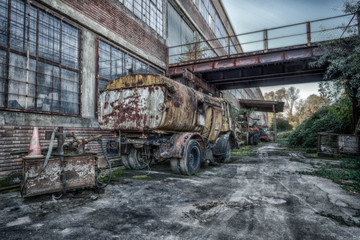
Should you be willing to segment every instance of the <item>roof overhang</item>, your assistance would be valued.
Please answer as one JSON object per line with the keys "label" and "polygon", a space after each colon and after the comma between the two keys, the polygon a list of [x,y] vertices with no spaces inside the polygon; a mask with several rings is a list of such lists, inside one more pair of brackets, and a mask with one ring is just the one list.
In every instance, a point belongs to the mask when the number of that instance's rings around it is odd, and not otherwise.
{"label": "roof overhang", "polygon": [[251,108],[261,112],[273,112],[273,106],[275,107],[275,111],[276,113],[281,112],[283,112],[284,108],[284,102],[271,101],[257,100],[239,99],[240,106],[243,108]]}

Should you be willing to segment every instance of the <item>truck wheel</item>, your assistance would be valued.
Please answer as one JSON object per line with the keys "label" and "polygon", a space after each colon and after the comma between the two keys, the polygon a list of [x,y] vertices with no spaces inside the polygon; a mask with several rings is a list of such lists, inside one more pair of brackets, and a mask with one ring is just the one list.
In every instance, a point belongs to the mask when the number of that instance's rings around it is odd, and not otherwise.
{"label": "truck wheel", "polygon": [[180,159],[176,158],[174,158],[170,160],[171,168],[172,172],[176,174],[181,174],[180,169]]}
{"label": "truck wheel", "polygon": [[136,170],[144,169],[150,165],[151,160],[149,160],[142,156],[142,151],[138,149],[132,147],[128,155],[125,156],[122,160],[123,164],[127,169],[131,169]]}
{"label": "truck wheel", "polygon": [[258,145],[259,141],[259,139],[258,138],[254,136],[254,145]]}
{"label": "truck wheel", "polygon": [[127,169],[131,169],[131,168],[128,161],[128,155],[122,155],[121,158],[122,163],[125,168]]}
{"label": "truck wheel", "polygon": [[225,153],[220,157],[216,157],[216,161],[223,163],[229,163],[231,158],[231,150],[230,141],[227,141],[225,146],[223,147],[225,148],[221,151]]}
{"label": "truck wheel", "polygon": [[231,158],[231,150],[230,141],[227,141],[226,147],[225,154],[222,160],[222,162],[227,163],[229,163]]}
{"label": "truck wheel", "polygon": [[171,167],[173,172],[178,174],[185,175],[194,175],[199,170],[201,162],[201,151],[199,143],[195,140],[190,140],[188,144],[187,145],[186,150],[185,157],[180,159],[171,159]]}
{"label": "truck wheel", "polygon": [[254,145],[254,135],[250,135],[249,138],[249,145]]}

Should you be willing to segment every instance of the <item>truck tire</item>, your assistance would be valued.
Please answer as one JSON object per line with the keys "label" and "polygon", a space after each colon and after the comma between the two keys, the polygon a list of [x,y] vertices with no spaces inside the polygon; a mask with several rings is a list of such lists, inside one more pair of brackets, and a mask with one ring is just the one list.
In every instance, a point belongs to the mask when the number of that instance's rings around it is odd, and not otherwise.
{"label": "truck tire", "polygon": [[122,163],[125,168],[127,169],[131,169],[131,168],[128,161],[128,155],[122,155],[121,158]]}
{"label": "truck tire", "polygon": [[122,158],[122,162],[125,167],[126,168],[128,169],[139,170],[147,168],[150,164],[151,161],[148,160],[142,157],[141,151],[140,149],[132,148],[131,149],[128,155],[126,155]]}
{"label": "truck tire", "polygon": [[176,174],[180,174],[179,175],[181,174],[180,169],[180,159],[176,158],[174,158],[170,160],[171,168],[172,172]]}
{"label": "truck tire", "polygon": [[252,133],[249,137],[249,145],[254,145],[254,136]]}
{"label": "truck tire", "polygon": [[222,152],[224,153],[224,154],[218,157],[216,157],[216,161],[222,163],[229,163],[231,158],[231,145],[229,140],[228,140],[223,148]]}
{"label": "truck tire", "polygon": [[193,175],[198,172],[201,162],[201,149],[199,143],[195,140],[190,140],[187,145],[185,155],[183,158],[179,159],[171,159],[171,168],[174,173],[184,175]]}
{"label": "truck tire", "polygon": [[222,158],[221,161],[224,163],[229,163],[231,158],[231,150],[230,141],[227,141],[225,152],[225,154]]}

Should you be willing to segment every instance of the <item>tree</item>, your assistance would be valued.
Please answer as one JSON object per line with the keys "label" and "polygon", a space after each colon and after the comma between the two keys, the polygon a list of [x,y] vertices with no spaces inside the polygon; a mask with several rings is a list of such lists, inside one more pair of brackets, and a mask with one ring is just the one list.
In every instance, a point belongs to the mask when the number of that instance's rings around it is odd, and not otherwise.
{"label": "tree", "polygon": [[288,113],[287,119],[290,121],[293,121],[293,111],[296,100],[299,98],[299,94],[300,90],[295,88],[296,87],[289,87],[291,88],[287,89],[284,97],[285,98],[287,107]]}
{"label": "tree", "polygon": [[[201,59],[206,57],[210,48],[207,43],[203,42],[199,42],[195,40],[197,39],[194,36],[193,42],[190,42],[187,37],[185,40],[185,44],[186,49],[185,52],[181,52],[181,54],[180,56],[176,58],[176,62],[178,62],[179,63],[197,59]],[[184,46],[180,47],[183,48],[183,47]]]}
{"label": "tree", "polygon": [[[352,106],[352,123],[353,129],[359,120],[360,112],[360,39],[358,35],[358,29],[355,27],[350,27],[346,29],[346,38],[330,41],[318,45],[325,53],[315,62],[312,65],[316,67],[322,67],[326,66],[326,71],[324,77],[325,80],[333,80],[329,81],[321,82],[319,86],[319,90],[323,96],[333,99],[338,99],[339,96],[346,95],[350,99]],[[351,13],[356,14],[359,10],[360,4],[359,0],[355,3],[346,2],[344,10],[345,13]]]}
{"label": "tree", "polygon": [[296,101],[299,97],[299,94],[300,90],[295,88],[296,87],[291,87],[288,89],[282,88],[276,91],[277,92],[272,91],[264,94],[264,96],[265,100],[272,101],[285,102],[285,104],[284,108],[287,113],[287,117],[286,118],[289,122],[293,121],[293,112],[295,105]]}
{"label": "tree", "polygon": [[314,114],[320,109],[324,107],[329,105],[330,101],[329,99],[322,96],[317,96],[319,95],[311,94],[306,100],[300,99],[295,105],[295,109],[296,111],[294,115],[294,120],[298,126],[300,124],[304,121]]}

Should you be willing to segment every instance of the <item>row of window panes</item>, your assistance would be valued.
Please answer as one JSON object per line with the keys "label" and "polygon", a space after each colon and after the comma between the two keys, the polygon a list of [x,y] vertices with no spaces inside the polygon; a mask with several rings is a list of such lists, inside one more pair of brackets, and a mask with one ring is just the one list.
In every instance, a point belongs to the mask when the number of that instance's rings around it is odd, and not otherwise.
{"label": "row of window panes", "polygon": [[213,6],[210,0],[199,0],[199,10],[201,14],[213,32],[215,33],[215,11]]}
{"label": "row of window panes", "polygon": [[98,63],[99,69],[99,89],[105,89],[107,84],[111,81],[120,77],[131,74],[145,74],[149,73],[154,74],[162,74],[162,72],[137,59],[118,49],[102,41],[99,41],[99,59]]}
{"label": "row of window panes", "polygon": [[164,0],[117,0],[120,2],[127,8],[132,12],[139,18],[156,31],[159,35],[163,36],[163,26],[162,1]]}
{"label": "row of window panes", "polygon": [[[4,27],[0,31],[0,46],[10,49],[9,62],[7,62],[7,54],[6,50],[0,50],[0,107],[29,110],[73,114],[79,114],[79,60],[79,30],[36,7],[30,5],[30,24],[28,28],[27,5],[21,0],[11,0],[10,42],[7,42],[8,10],[8,0],[0,0],[0,25]],[[108,81],[132,73],[142,73],[163,74],[160,71],[105,43],[100,41],[99,58],[100,84],[99,88],[104,88]],[[26,83],[26,63],[27,35],[29,31],[29,49],[30,57],[28,75],[28,83]],[[7,67],[9,71],[9,80],[6,88]],[[8,98],[6,103],[5,98],[6,94]],[[28,89],[26,94],[26,84]],[[36,55],[39,57],[37,62]]]}
{"label": "row of window panes", "polygon": [[[228,35],[224,27],[224,26],[219,17],[215,12],[215,10],[210,0],[199,0],[199,5],[198,7],[199,11],[211,29],[213,31],[217,38],[224,38],[219,40],[221,44],[224,48],[228,46],[227,40],[225,37],[229,36]],[[230,52],[232,53],[236,53],[236,51],[233,45],[232,41],[231,40],[230,47]],[[196,6],[196,0],[193,0],[193,2]]]}
{"label": "row of window panes", "polygon": [[[0,0],[0,45],[10,50],[7,63],[7,51],[0,50],[0,107],[28,110],[70,114],[78,115],[80,110],[79,103],[79,30],[48,13],[32,5],[30,7],[30,26],[28,23],[28,6],[23,0],[12,0],[10,6],[8,0]],[[30,57],[28,76],[28,82],[26,79],[26,52],[28,44]],[[8,29],[6,29],[10,20],[9,43],[7,40]],[[8,85],[5,84],[7,68],[8,68]],[[8,8],[10,7],[11,20],[8,16]],[[4,99],[7,93],[7,103]]]}

